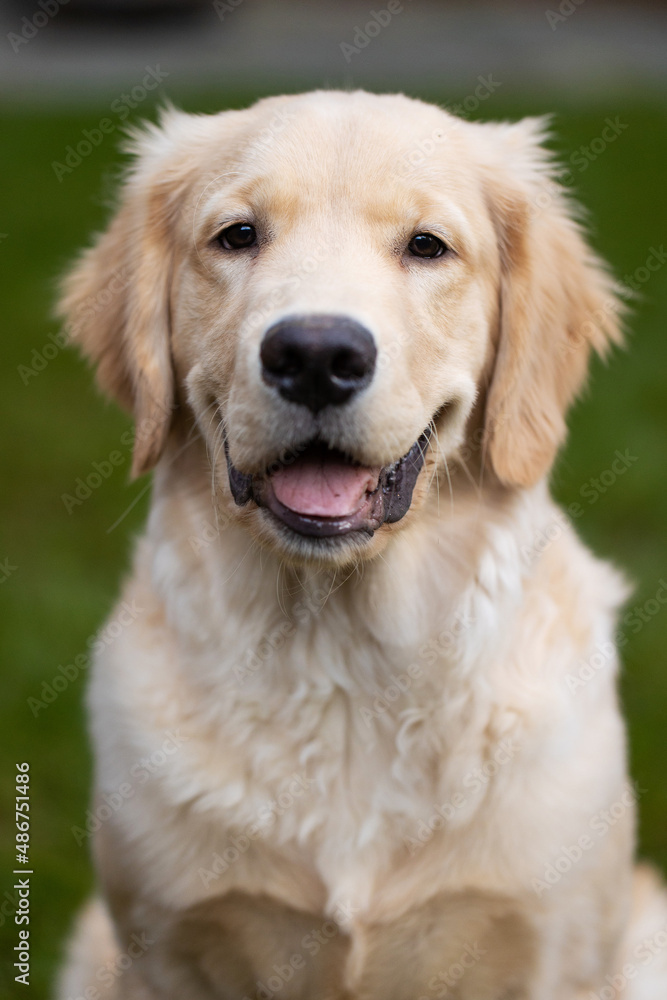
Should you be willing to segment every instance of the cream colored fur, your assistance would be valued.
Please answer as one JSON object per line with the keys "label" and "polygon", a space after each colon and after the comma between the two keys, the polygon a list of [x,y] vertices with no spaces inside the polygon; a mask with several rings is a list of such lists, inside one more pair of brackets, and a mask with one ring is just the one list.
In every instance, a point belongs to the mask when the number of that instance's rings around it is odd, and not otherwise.
{"label": "cream colored fur", "polygon": [[[609,645],[626,587],[617,572],[588,553],[549,496],[546,478],[565,434],[565,410],[583,384],[589,354],[619,340],[619,302],[605,269],[587,247],[542,147],[543,123],[471,124],[407,97],[323,92],[263,101],[246,111],[195,117],[172,111],[133,139],[137,157],[114,222],[67,278],[62,308],[105,388],[136,415],[135,472],[156,466],[150,518],[122,597],[141,611],[96,660],[89,696],[96,761],[96,863],[104,902],[92,904],[76,932],[58,997],[337,1000],[584,1000],[662,1000],[667,993],[665,948],[644,961],[641,941],[665,931],[667,908],[661,887],[643,869],[633,876],[634,802],[616,693],[617,660]],[[257,474],[312,435],[316,417],[281,399],[260,380],[258,346],[265,329],[286,315],[341,312],[367,325],[377,341],[379,358],[374,382],[355,402],[319,418],[318,431],[366,465],[384,465],[403,455],[433,419],[436,431],[407,516],[368,539],[323,546],[286,535],[256,506],[235,507],[228,487],[222,432],[238,469]],[[257,253],[224,256],[213,241],[222,226],[250,218],[264,234]],[[410,260],[404,246],[417,231],[435,232],[455,250],[446,260]],[[130,276],[103,311],[90,310],[119,268]],[[572,685],[572,676],[604,648],[607,661],[586,684]]]}

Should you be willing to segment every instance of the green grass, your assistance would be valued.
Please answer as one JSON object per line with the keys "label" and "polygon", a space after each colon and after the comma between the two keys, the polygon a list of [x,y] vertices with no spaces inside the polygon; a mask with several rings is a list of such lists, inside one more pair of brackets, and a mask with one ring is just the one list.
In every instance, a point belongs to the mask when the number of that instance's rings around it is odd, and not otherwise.
{"label": "green grass", "polygon": [[[70,351],[60,351],[25,385],[17,369],[32,364],[58,326],[48,318],[56,276],[106,217],[105,201],[120,163],[116,135],[109,136],[59,184],[50,164],[109,112],[103,103],[81,113],[5,113],[2,117],[3,204],[0,211],[0,251],[4,334],[0,373],[0,407],[4,423],[3,535],[0,557],[16,568],[0,586],[3,702],[0,708],[0,777],[4,822],[0,839],[0,896],[12,886],[14,762],[31,762],[33,891],[30,929],[33,955],[31,997],[45,998],[71,916],[93,884],[87,850],[76,845],[70,827],[81,822],[87,807],[91,768],[82,705],[85,672],[35,718],[27,702],[81,651],[109,610],[127,565],[132,541],[146,515],[146,495],[113,531],[108,531],[145,485],[128,482],[129,453],[120,440],[130,422],[98,397],[84,364]],[[635,604],[651,599],[667,572],[664,554],[667,391],[667,266],[646,281],[633,321],[629,350],[594,368],[590,392],[573,413],[571,441],[553,479],[559,499],[583,503],[578,529],[594,549],[625,569],[637,586]],[[652,246],[660,246],[667,230],[664,165],[667,160],[667,108],[636,97],[611,107],[558,104],[542,96],[529,102],[495,94],[480,111],[490,117],[513,117],[556,109],[557,148],[566,156],[601,134],[605,117],[618,115],[629,126],[585,171],[574,170],[575,187],[589,211],[593,241],[621,278],[643,265]],[[667,672],[663,663],[667,634],[667,614],[662,607],[626,644],[622,694],[630,725],[633,773],[645,790],[640,799],[642,852],[667,868],[667,779],[663,771]],[[118,448],[126,461],[80,506],[67,513],[62,498],[93,465]],[[629,450],[636,460],[593,505],[580,492],[588,481],[610,467],[616,450]],[[15,995],[10,955],[17,936],[12,919],[0,916],[3,964],[0,973],[0,995]],[[190,109],[211,110],[244,100],[206,95],[181,102]]]}

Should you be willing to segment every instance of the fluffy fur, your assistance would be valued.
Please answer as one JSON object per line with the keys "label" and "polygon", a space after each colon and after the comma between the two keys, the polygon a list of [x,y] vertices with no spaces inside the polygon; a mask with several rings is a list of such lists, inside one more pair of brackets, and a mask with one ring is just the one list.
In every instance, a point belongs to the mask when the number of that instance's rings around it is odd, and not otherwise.
{"label": "fluffy fur", "polygon": [[[140,613],[97,657],[89,697],[96,757],[95,856],[102,896],[82,917],[61,982],[60,997],[336,1000],[609,1000],[662,1000],[667,991],[666,949],[644,943],[665,931],[667,905],[652,874],[633,871],[634,791],[627,778],[625,737],[616,697],[615,614],[627,591],[617,572],[588,553],[549,496],[546,478],[565,435],[565,411],[584,383],[589,353],[619,341],[619,303],[612,280],[587,246],[542,145],[544,123],[473,124],[402,96],[322,92],[264,100],[248,110],[196,117],[171,111],[133,138],[135,157],[115,219],[65,281],[63,312],[104,387],[136,416],[135,474],[155,467],[151,515],[123,595]],[[317,433],[367,466],[385,465],[401,457],[429,424],[435,430],[409,513],[366,538],[313,541],[283,530],[253,503],[236,508],[227,482],[223,433],[235,466],[255,475]],[[310,312],[343,314],[367,325],[378,343],[378,365],[372,384],[357,400],[315,417],[261,383],[257,349],[265,329],[282,317]],[[251,218],[263,236],[256,252],[224,255],[214,240],[222,226]],[[453,249],[447,259],[419,261],[406,255],[407,241],[418,231],[434,232]],[[572,680],[602,649],[604,662],[584,684]]]}

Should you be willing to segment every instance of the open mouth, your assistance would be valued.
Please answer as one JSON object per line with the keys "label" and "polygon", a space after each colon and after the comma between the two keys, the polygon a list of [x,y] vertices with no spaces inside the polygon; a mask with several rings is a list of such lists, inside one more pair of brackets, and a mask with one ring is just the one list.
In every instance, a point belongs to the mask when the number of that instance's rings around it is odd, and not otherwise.
{"label": "open mouth", "polygon": [[399,521],[409,510],[416,481],[423,464],[431,432],[429,427],[419,438],[406,454],[392,464],[382,467],[362,466],[344,453],[317,439],[310,442],[292,459],[277,463],[260,475],[244,475],[231,462],[226,448],[228,471],[231,490],[236,504],[241,506],[251,501],[268,510],[280,522],[301,535],[319,537],[340,536],[362,531],[370,536],[383,524]]}

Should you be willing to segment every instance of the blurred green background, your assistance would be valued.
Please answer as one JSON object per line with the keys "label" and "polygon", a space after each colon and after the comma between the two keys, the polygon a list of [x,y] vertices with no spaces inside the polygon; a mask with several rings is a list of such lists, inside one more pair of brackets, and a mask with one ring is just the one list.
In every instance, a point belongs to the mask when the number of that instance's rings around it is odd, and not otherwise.
{"label": "blurred green background", "polygon": [[[3,418],[2,531],[0,586],[2,697],[0,705],[0,783],[3,823],[0,840],[0,996],[19,996],[10,963],[16,935],[12,912],[14,762],[31,761],[32,841],[32,984],[23,994],[45,999],[71,917],[93,883],[87,848],[77,846],[70,827],[83,823],[90,783],[90,760],[82,702],[86,669],[47,707],[31,711],[28,698],[43,699],[44,687],[81,652],[110,609],[147,508],[147,480],[129,483],[129,450],[120,441],[129,419],[99,397],[85,365],[72,351],[53,346],[58,327],[49,317],[57,277],[108,216],[107,206],[122,159],[116,130],[59,183],[50,164],[108,113],[109,99],[99,96],[82,107],[5,103],[1,110],[0,271],[3,335],[0,363],[0,406]],[[591,239],[622,281],[627,275],[642,288],[631,321],[627,352],[617,351],[606,366],[595,363],[589,391],[572,414],[570,441],[553,477],[558,499],[583,504],[577,528],[593,549],[624,569],[637,587],[629,607],[648,603],[641,629],[626,631],[622,696],[630,727],[632,773],[640,785],[640,852],[667,869],[667,785],[665,751],[667,608],[651,602],[667,574],[665,559],[665,469],[667,465],[667,266],[640,273],[651,253],[667,244],[667,99],[637,87],[609,96],[505,86],[473,115],[500,119],[554,111],[555,147],[572,167],[573,189],[588,208]],[[196,87],[159,90],[141,105],[141,116],[153,114],[152,102],[167,94],[186,110],[209,111],[246,104],[270,88]],[[68,512],[62,498],[116,449],[124,460],[83,503]],[[602,134],[608,116],[629,126],[584,168],[575,152]],[[454,105],[471,91],[464,81],[458,91],[433,85],[407,88],[416,96]],[[602,492],[591,482],[611,467],[617,449],[637,459]]]}

